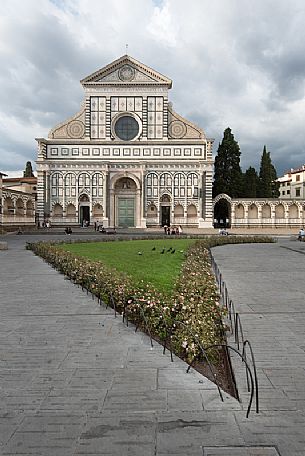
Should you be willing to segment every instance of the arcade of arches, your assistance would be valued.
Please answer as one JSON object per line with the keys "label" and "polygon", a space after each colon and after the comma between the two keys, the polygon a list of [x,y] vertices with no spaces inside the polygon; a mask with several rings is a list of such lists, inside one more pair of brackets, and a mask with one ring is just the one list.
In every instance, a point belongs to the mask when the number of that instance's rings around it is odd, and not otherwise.
{"label": "arcade of arches", "polygon": [[213,200],[214,214],[214,227],[246,228],[265,227],[298,227],[305,224],[305,201],[299,200],[263,199],[231,199],[227,194],[220,194]]}

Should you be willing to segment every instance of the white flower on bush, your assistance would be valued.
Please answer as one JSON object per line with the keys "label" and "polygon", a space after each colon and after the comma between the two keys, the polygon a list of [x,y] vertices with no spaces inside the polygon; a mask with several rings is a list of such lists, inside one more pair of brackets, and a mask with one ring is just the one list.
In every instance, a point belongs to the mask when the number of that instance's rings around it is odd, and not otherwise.
{"label": "white flower on bush", "polygon": [[188,345],[187,340],[184,340],[181,345],[182,345],[182,347],[186,349]]}

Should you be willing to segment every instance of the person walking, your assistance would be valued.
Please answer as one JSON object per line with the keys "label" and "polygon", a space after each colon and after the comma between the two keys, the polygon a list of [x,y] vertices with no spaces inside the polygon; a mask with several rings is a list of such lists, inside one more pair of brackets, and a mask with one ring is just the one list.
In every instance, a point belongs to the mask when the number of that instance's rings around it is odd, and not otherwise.
{"label": "person walking", "polygon": [[305,232],[303,227],[299,230],[298,235],[298,240],[300,241],[304,241],[305,237]]}

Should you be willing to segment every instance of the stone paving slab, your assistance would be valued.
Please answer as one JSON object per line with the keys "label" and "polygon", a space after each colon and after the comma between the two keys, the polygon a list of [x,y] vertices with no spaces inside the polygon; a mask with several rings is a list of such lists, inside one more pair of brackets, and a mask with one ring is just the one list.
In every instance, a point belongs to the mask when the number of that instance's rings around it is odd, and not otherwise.
{"label": "stone paving slab", "polygon": [[273,447],[251,447],[246,448],[234,447],[217,447],[211,448],[211,447],[204,448],[203,456],[280,456],[276,449]]}
{"label": "stone paving slab", "polygon": [[[305,286],[304,275],[305,261],[303,245],[293,240],[281,240],[277,244],[261,245],[256,244],[229,246],[213,249],[213,253],[228,288],[229,295],[240,315],[245,339],[250,339],[254,351],[260,389],[260,415],[252,414],[247,420],[240,411],[234,411],[236,420],[247,445],[274,445],[281,456],[305,456],[305,386],[305,338],[304,334],[305,314]],[[232,356],[236,377],[241,379],[243,369],[236,357]],[[247,397],[244,387],[241,397],[244,404]]]}
{"label": "stone paving slab", "polygon": [[[225,393],[221,403],[215,385],[193,370],[187,375],[185,363],[175,357],[172,364],[168,351],[164,356],[162,348],[156,342],[151,349],[149,337],[134,331],[134,325],[124,326],[120,317],[115,318],[111,309],[106,309],[29,251],[24,250],[25,236],[9,236],[9,250],[1,252],[0,272],[0,454],[7,456],[17,455],[62,456],[89,455],[208,456],[305,456],[304,333],[303,297],[305,289],[302,272],[304,265],[295,266],[304,256],[279,245],[263,246],[232,246],[215,249],[232,297],[241,314],[245,333],[253,343],[257,359],[261,389],[261,413],[257,416],[253,411],[246,419],[245,410],[249,396],[246,392],[244,376],[241,389],[242,405]],[[293,271],[294,285],[284,278],[288,271]],[[243,373],[245,369],[239,365],[236,372]],[[282,287],[286,295],[282,299]]]}

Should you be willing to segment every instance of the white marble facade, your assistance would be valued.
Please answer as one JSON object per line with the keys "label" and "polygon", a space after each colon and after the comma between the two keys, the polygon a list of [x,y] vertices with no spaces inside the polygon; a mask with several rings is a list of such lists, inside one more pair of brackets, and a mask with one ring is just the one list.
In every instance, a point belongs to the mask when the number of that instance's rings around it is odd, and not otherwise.
{"label": "white marble facade", "polygon": [[213,162],[212,155],[213,140],[207,138],[203,130],[175,112],[168,100],[168,92],[172,85],[171,80],[129,56],[125,55],[80,81],[84,89],[84,101],[78,113],[55,127],[49,132],[48,139],[38,137],[37,179],[37,210],[40,221],[47,218],[54,224],[79,224],[85,219],[91,223],[97,220],[106,227],[121,226],[144,228],[167,224],[200,227],[213,227],[212,196]]}

